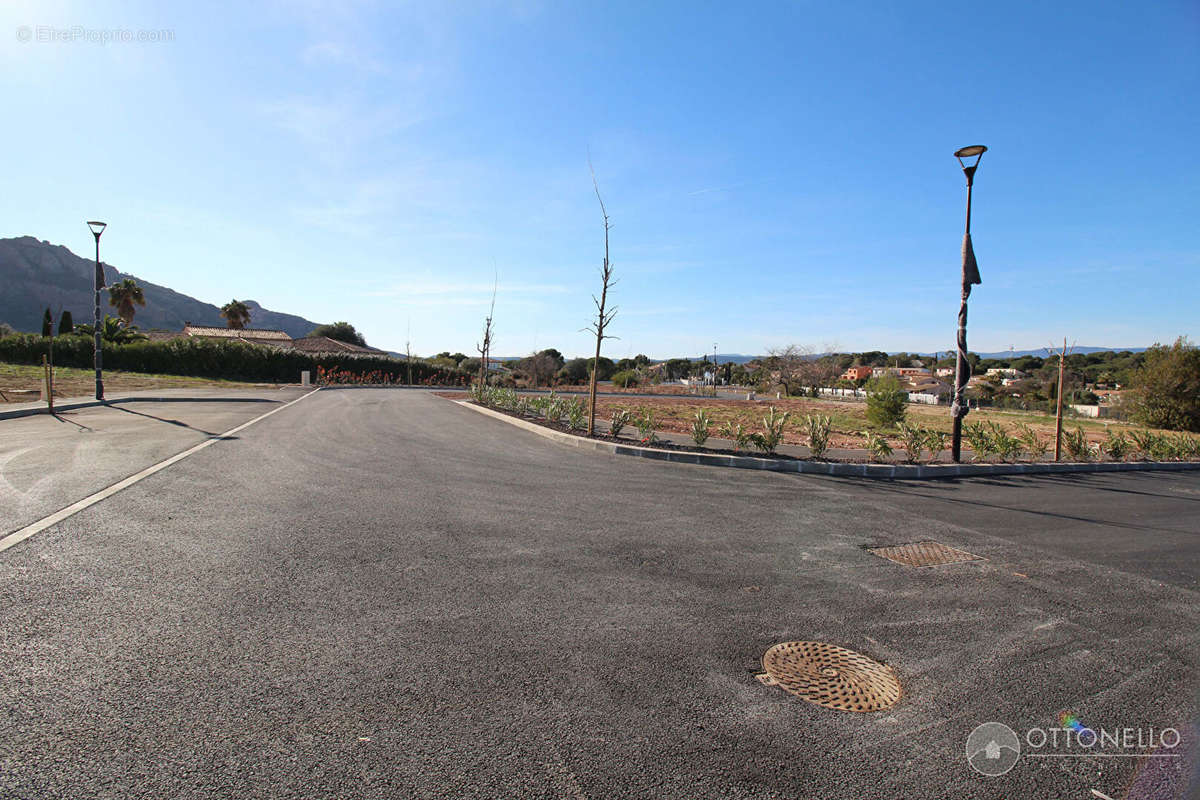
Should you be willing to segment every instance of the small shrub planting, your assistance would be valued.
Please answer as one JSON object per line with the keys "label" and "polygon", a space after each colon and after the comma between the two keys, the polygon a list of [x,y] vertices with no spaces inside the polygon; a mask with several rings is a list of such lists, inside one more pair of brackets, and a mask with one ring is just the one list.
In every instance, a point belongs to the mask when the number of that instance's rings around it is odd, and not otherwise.
{"label": "small shrub planting", "polygon": [[865,447],[868,451],[870,455],[870,460],[874,462],[884,460],[892,455],[893,450],[886,438],[873,431],[868,430],[862,432],[865,440]]}
{"label": "small shrub planting", "polygon": [[813,458],[822,458],[828,447],[831,426],[831,420],[830,416],[812,415],[806,415],[804,426],[807,436],[809,450]]}
{"label": "small shrub planting", "polygon": [[646,408],[641,408],[634,422],[635,426],[639,433],[639,437],[642,443],[647,444],[651,444],[658,441],[657,431],[659,427],[659,423],[655,418],[653,410]]}
{"label": "small shrub planting", "polygon": [[633,415],[631,411],[627,409],[618,409],[613,411],[610,423],[610,432],[614,437],[619,436],[622,430],[631,423]]}
{"label": "small shrub planting", "polygon": [[700,409],[693,417],[691,429],[691,435],[693,440],[697,446],[703,447],[710,436],[711,420],[706,411]]}
{"label": "small shrub planting", "polygon": [[1086,435],[1082,428],[1077,427],[1074,431],[1064,432],[1063,441],[1069,455],[1073,461],[1090,461],[1092,457],[1092,450],[1087,440]]}
{"label": "small shrub planting", "polygon": [[734,449],[738,451],[743,451],[748,449],[752,441],[752,434],[744,429],[741,423],[734,424],[730,422],[726,422],[720,430],[721,436],[734,442]]}
{"label": "small shrub planting", "polygon": [[1117,461],[1123,461],[1129,456],[1133,449],[1133,445],[1123,432],[1114,433],[1111,429],[1107,431],[1106,439],[1102,446],[1103,453],[1111,459]]}

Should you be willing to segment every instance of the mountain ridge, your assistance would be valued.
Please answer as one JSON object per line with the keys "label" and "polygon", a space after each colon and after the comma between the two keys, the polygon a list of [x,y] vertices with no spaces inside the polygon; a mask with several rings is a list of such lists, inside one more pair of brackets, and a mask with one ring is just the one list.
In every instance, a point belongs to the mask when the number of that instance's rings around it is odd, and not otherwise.
{"label": "mountain ridge", "polygon": [[[94,299],[93,286],[95,260],[78,256],[66,247],[30,236],[0,238],[0,284],[5,288],[0,295],[0,320],[19,330],[40,332],[45,308],[50,307],[56,323],[62,310],[70,310],[76,323],[90,323],[93,317]],[[134,322],[141,330],[155,329],[180,330],[185,323],[222,327],[226,325],[217,306],[120,270],[102,261],[106,283],[111,284],[126,278],[134,279],[144,291],[146,307],[137,307]],[[269,310],[252,300],[244,300],[251,312],[251,326],[282,330],[294,338],[303,337],[319,324],[297,315]],[[103,294],[102,313],[116,314]]]}

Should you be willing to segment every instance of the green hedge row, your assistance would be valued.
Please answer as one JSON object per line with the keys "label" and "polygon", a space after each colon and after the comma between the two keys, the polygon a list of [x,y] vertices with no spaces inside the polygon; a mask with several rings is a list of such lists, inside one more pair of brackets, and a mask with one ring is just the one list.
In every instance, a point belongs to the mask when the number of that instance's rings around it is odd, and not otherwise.
{"label": "green hedge row", "polygon": [[[103,365],[107,369],[157,374],[169,374],[257,382],[298,382],[301,370],[310,370],[316,379],[317,368],[354,373],[380,372],[392,375],[395,382],[407,380],[408,368],[404,361],[385,356],[346,354],[310,354],[233,341],[217,341],[198,338],[180,338],[164,341],[142,341],[126,344],[103,343]],[[33,334],[19,334],[0,338],[0,361],[38,365],[49,351],[49,339]],[[93,341],[90,337],[66,335],[54,337],[54,363],[59,366],[90,368],[93,364]],[[448,371],[414,360],[412,367],[413,383],[461,383],[466,373]]]}

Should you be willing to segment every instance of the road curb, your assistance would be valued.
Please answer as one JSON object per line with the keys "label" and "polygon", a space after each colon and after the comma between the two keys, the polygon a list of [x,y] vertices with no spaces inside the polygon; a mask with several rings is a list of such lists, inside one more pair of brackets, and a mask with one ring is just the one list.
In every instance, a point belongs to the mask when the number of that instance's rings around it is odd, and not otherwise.
{"label": "road curb", "polygon": [[1200,462],[1123,462],[925,465],[850,463],[767,458],[752,456],[735,456],[694,452],[662,450],[591,439],[558,431],[467,401],[446,400],[560,443],[580,449],[673,462],[720,467],[877,479],[928,479],[989,476],[1146,471],[1173,471],[1200,470]]}
{"label": "road curb", "polygon": [[[6,410],[0,410],[0,420],[45,414],[50,412],[43,402],[39,407]],[[106,405],[107,402],[91,400],[93,401],[56,404],[55,411],[67,411],[96,406]]]}
{"label": "road curb", "polygon": [[[96,400],[56,403],[54,409],[55,413],[93,407],[110,406],[127,403],[140,402],[158,402],[162,403],[181,402],[189,402],[193,398],[183,397],[151,396],[131,396],[129,397],[118,397],[110,400],[96,401]],[[16,409],[0,410],[0,420],[47,414],[49,410],[43,400],[38,406]],[[311,386],[314,390],[323,387]],[[199,401],[205,398],[194,398]]]}

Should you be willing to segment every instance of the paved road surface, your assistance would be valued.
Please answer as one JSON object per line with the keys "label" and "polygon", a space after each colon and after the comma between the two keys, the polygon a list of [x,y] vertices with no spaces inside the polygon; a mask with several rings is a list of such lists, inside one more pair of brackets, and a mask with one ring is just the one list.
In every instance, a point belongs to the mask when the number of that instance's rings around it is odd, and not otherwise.
{"label": "paved road surface", "polygon": [[[1195,719],[1200,640],[1200,474],[1180,473],[885,483],[719,469],[592,454],[561,447],[426,393],[323,390],[0,554],[0,797],[337,797],[694,797],[945,798],[1122,797],[1139,761],[1122,758],[1022,758],[1005,777],[983,778],[965,764],[965,737],[980,722],[1001,721],[1018,730],[1055,726],[1058,711],[1072,710],[1090,727],[1184,726]],[[857,715],[818,708],[756,681],[751,673],[769,645],[795,639],[827,640],[889,662],[901,674],[905,695],[890,711]],[[931,538],[965,549],[988,560],[930,569],[902,567],[865,552],[863,546]],[[10,435],[28,420],[0,422],[0,437]],[[76,414],[83,426],[110,408]],[[176,427],[146,419],[143,432]]]}

